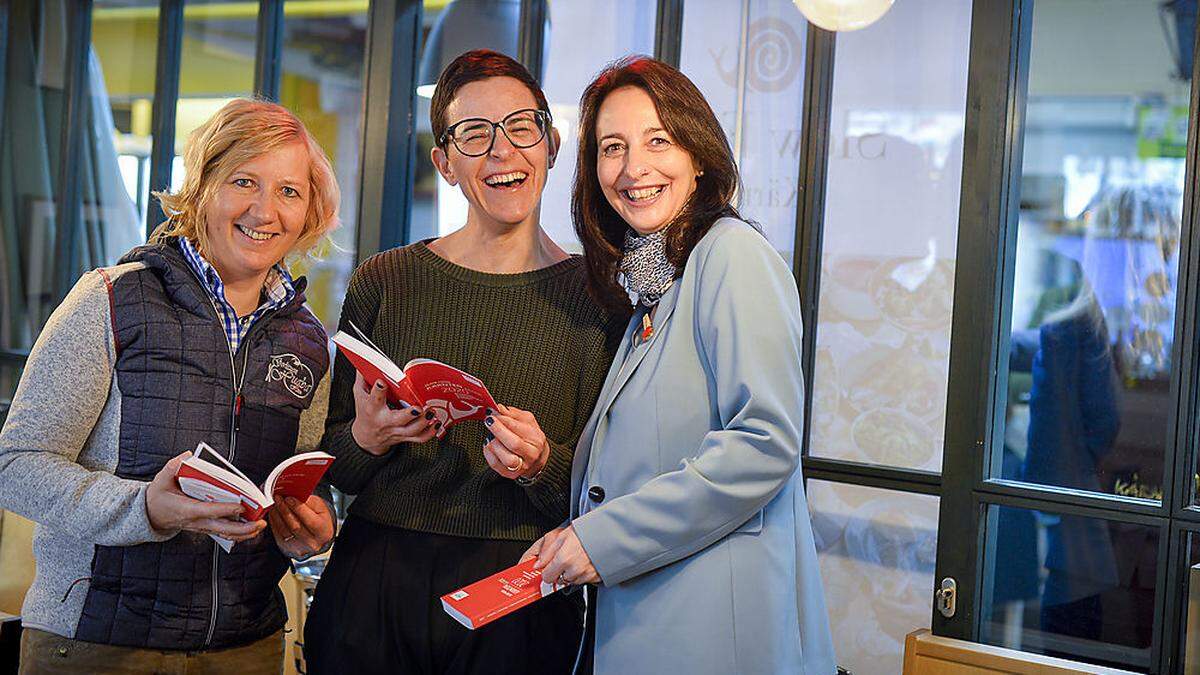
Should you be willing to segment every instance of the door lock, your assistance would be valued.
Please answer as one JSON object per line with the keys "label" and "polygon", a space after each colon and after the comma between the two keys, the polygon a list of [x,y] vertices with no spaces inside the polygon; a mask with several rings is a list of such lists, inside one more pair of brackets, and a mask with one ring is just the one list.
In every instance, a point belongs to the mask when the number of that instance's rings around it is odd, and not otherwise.
{"label": "door lock", "polygon": [[944,617],[949,618],[954,616],[956,608],[956,582],[954,578],[947,577],[943,579],[939,588],[935,592],[935,603],[938,610]]}

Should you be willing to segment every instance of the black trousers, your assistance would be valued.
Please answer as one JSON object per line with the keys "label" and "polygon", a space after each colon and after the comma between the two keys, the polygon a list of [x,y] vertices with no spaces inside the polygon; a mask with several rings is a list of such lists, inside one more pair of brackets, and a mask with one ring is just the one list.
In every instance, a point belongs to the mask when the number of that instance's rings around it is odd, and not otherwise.
{"label": "black trousers", "polygon": [[418,532],[390,527],[351,517],[342,528],[329,562],[319,581],[305,627],[304,643],[307,672],[313,675],[392,673],[435,674],[534,674],[561,675],[570,673],[580,646],[583,618],[582,593],[556,593],[472,632],[444,613],[440,596],[515,564],[529,543],[465,538]]}

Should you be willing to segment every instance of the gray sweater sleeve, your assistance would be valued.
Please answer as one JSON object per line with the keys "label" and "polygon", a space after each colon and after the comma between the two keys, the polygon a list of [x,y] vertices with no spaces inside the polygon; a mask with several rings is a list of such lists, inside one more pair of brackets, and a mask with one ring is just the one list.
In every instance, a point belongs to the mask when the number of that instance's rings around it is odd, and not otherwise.
{"label": "gray sweater sleeve", "polygon": [[115,477],[119,424],[98,425],[102,415],[119,415],[119,405],[109,405],[116,358],[107,285],[100,272],[92,271],[83,276],[48,320],[29,356],[0,437],[0,506],[79,540],[110,546],[131,545],[170,538],[174,533],[159,533],[152,528],[146,510],[146,483]]}

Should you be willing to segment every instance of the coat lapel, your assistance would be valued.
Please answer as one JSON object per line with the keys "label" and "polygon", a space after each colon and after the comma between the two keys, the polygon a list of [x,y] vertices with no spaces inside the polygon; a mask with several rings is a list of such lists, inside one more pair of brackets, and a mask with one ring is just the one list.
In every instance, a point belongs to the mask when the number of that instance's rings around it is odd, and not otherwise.
{"label": "coat lapel", "polygon": [[[582,483],[590,460],[593,446],[602,429],[608,411],[622,388],[628,381],[652,345],[658,340],[664,326],[674,310],[682,281],[678,279],[660,301],[654,320],[654,332],[649,339],[636,345],[622,358],[615,359],[591,417],[580,436],[575,451],[572,469],[572,514],[576,513],[581,499]],[[626,331],[621,344],[623,348],[642,331],[641,312],[635,314]]]}
{"label": "coat lapel", "polygon": [[[653,320],[653,332],[649,339],[638,344],[624,361],[615,378],[600,399],[599,412],[606,413],[650,349],[659,339],[676,305],[682,280],[677,280],[660,301]],[[641,332],[641,322],[638,318],[632,334],[637,334]]]}

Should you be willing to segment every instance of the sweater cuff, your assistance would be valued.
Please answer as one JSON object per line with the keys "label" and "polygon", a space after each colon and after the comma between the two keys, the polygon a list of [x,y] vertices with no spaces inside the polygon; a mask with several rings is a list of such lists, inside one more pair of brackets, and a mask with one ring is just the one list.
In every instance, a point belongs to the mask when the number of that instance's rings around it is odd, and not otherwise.
{"label": "sweater cuff", "polygon": [[327,435],[325,441],[325,449],[336,458],[330,469],[329,474],[333,485],[343,492],[350,494],[358,494],[389,460],[390,452],[383,455],[375,455],[362,448],[355,440],[351,432],[351,423],[346,423],[339,429]]}
{"label": "sweater cuff", "polygon": [[554,517],[556,521],[568,515],[564,508],[568,499],[573,458],[573,447],[548,441],[551,449],[546,463],[537,479],[524,487],[527,495],[540,511]]}
{"label": "sweater cuff", "polygon": [[144,529],[139,538],[146,542],[161,542],[169,540],[179,534],[180,530],[160,530],[154,527],[149,516],[147,501],[147,491],[150,483],[142,483],[138,488],[136,502],[145,518]]}

